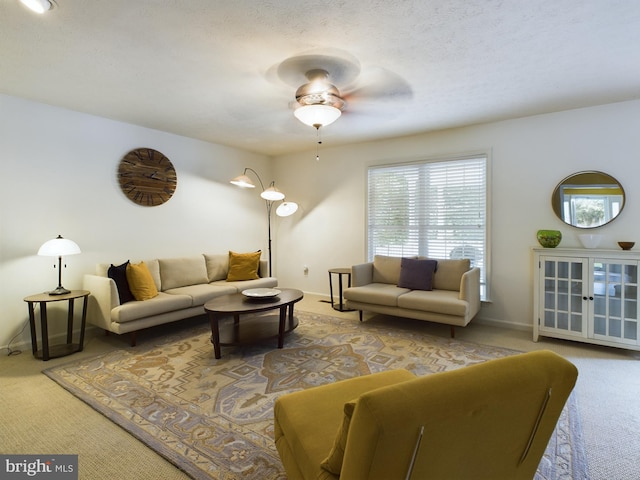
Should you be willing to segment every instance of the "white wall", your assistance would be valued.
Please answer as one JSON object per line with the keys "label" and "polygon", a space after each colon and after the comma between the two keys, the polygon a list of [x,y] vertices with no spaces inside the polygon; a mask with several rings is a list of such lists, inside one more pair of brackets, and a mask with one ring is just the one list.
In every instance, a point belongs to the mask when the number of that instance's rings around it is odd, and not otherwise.
{"label": "white wall", "polygon": [[[541,228],[554,228],[563,231],[562,246],[578,246],[577,229],[562,224],[551,211],[550,196],[556,184],[570,173],[590,169],[602,170],[618,178],[627,192],[627,204],[619,219],[598,231],[607,235],[603,247],[615,247],[616,240],[640,240],[640,134],[640,101],[621,103],[388,140],[331,148],[331,128],[340,128],[339,121],[324,131],[319,163],[315,159],[315,134],[310,128],[310,151],[271,159],[243,151],[0,95],[0,158],[3,182],[0,191],[0,346],[4,346],[23,328],[28,316],[24,296],[54,288],[58,282],[53,259],[35,255],[41,243],[59,234],[77,241],[83,254],[68,257],[62,283],[69,288],[81,288],[81,277],[98,263],[235,250],[267,249],[265,208],[256,191],[240,190],[227,182],[246,166],[257,169],[265,182],[275,179],[279,188],[302,207],[293,217],[273,218],[274,266],[280,285],[328,295],[328,268],[357,264],[365,259],[365,202],[366,166],[481,150],[492,151],[492,303],[483,306],[480,316],[484,320],[530,326],[532,310],[531,265],[530,248],[536,245],[535,232]],[[172,200],[159,207],[139,207],[125,198],[118,187],[116,172],[119,159],[131,149],[143,146],[155,148],[169,157],[178,171],[178,188]],[[28,327],[12,345],[30,341]],[[64,322],[62,309],[54,318],[59,332]],[[308,277],[303,274],[303,265],[310,267]]]}
{"label": "white wall", "polygon": [[[330,130],[340,128],[339,120],[325,130],[319,163],[315,161],[315,151],[276,158],[275,175],[289,199],[301,203],[301,213],[286,219],[279,219],[276,246],[279,261],[278,276],[281,285],[297,286],[308,292],[328,293],[328,268],[351,265],[365,260],[365,206],[367,166],[489,149],[492,158],[491,267],[492,302],[483,305],[480,316],[485,321],[512,323],[516,326],[532,325],[531,246],[537,246],[535,235],[540,228],[559,229],[563,234],[562,246],[579,246],[577,235],[581,231],[563,223],[555,217],[551,208],[550,197],[557,183],[571,173],[591,169],[605,171],[618,179],[626,190],[627,202],[620,218],[597,231],[606,235],[601,247],[617,248],[617,240],[635,240],[640,244],[640,159],[640,100],[531,117],[389,140],[332,148]],[[309,265],[309,276],[303,274],[304,264]],[[310,145],[314,137],[310,131]]]}
{"label": "white wall", "polygon": [[[65,258],[67,267],[63,272],[63,286],[77,290],[82,287],[82,274],[94,271],[97,262],[119,263],[128,260],[197,254],[207,252],[224,253],[230,249],[242,252],[262,249],[266,253],[266,209],[257,191],[240,189],[228,183],[230,179],[240,174],[245,166],[252,167],[266,177],[271,177],[270,162],[268,157],[19,99],[0,95],[0,160],[2,167],[2,184],[0,194],[0,345],[4,347],[21,330],[28,318],[27,304],[22,300],[25,296],[53,289],[57,284],[56,258],[36,256],[40,244],[60,234],[77,242],[83,253]],[[155,207],[141,207],[128,200],[121,192],[116,175],[119,160],[129,151],[138,147],[151,147],[164,153],[176,167],[178,178],[177,191],[166,204]],[[52,320],[58,332],[64,324],[64,309],[54,307]],[[31,341],[27,327],[12,345]]]}

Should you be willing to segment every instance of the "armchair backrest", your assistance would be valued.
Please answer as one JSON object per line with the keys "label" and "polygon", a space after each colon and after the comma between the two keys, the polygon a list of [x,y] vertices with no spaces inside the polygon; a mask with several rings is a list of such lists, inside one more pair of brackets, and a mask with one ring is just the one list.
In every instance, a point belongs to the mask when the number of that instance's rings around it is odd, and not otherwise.
{"label": "armchair backrest", "polygon": [[532,479],[561,412],[577,378],[577,369],[573,364],[552,352],[539,351],[504,358],[453,371],[435,374],[368,392],[357,399],[350,423],[340,478],[345,480],[432,479]]}

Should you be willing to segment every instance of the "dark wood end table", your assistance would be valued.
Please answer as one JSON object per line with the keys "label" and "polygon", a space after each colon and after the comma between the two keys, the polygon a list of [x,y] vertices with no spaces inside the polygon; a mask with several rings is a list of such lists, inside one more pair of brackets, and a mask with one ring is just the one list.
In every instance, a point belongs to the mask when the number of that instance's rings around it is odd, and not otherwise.
{"label": "dark wood end table", "polygon": [[[47,293],[42,293],[29,296],[24,298],[24,301],[28,303],[33,355],[45,361],[54,358],[65,356],[83,350],[84,337],[86,322],[87,304],[90,291],[84,290],[73,290],[69,293],[60,295],[51,295]],[[49,345],[49,340],[47,310],[47,304],[64,300],[68,301],[67,326],[67,333],[66,344],[53,345]],[[79,298],[83,298],[83,305],[79,339],[78,343],[73,343],[74,301]],[[42,345],[42,350],[38,350],[35,315],[35,305],[37,302],[40,307],[40,314]]]}
{"label": "dark wood end table", "polygon": [[[294,315],[294,304],[303,299],[303,292],[297,289],[283,288],[276,288],[282,292],[277,297],[261,298],[251,298],[239,293],[226,295],[218,297],[205,303],[204,308],[209,316],[212,334],[211,341],[214,347],[215,359],[221,358],[221,346],[249,344],[277,337],[278,341],[278,348],[283,348],[285,334],[290,332],[297,327],[298,322]],[[243,328],[240,332],[240,315],[272,311],[279,310],[279,316],[260,316],[243,320]],[[232,329],[224,328],[228,325],[221,325],[221,320],[228,316],[233,316],[233,325]]]}
{"label": "dark wood end table", "polygon": [[[333,309],[341,312],[352,311],[352,309],[348,309],[344,306],[343,295],[343,276],[347,276],[347,287],[351,287],[351,268],[343,268],[331,268],[328,270],[329,274],[329,280],[331,303]],[[339,300],[337,306],[334,301],[333,290],[332,275],[338,275],[338,281],[339,285],[338,290],[338,296]]]}

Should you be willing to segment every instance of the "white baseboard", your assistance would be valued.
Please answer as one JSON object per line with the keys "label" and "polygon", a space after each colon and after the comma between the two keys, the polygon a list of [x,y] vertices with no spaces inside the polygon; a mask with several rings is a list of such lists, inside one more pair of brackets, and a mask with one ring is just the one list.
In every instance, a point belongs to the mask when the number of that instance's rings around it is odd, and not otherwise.
{"label": "white baseboard", "polygon": [[533,329],[533,325],[529,325],[501,320],[485,318],[478,317],[471,322],[476,323],[483,325],[491,326],[508,329],[528,332],[532,333]]}

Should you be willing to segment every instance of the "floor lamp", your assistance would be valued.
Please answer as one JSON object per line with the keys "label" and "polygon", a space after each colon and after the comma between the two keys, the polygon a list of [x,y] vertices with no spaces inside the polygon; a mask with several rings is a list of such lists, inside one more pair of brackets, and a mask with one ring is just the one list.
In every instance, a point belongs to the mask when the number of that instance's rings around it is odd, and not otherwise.
{"label": "floor lamp", "polygon": [[[265,201],[266,205],[268,222],[268,252],[269,276],[272,276],[272,250],[271,246],[272,242],[271,233],[271,213],[274,202],[285,200],[285,195],[275,187],[275,182],[271,181],[268,188],[265,189],[262,180],[256,171],[248,167],[245,167],[243,174],[231,180],[230,183],[243,188],[255,188],[255,185],[247,175],[249,171],[255,175],[261,185],[262,191],[260,195]],[[297,211],[298,205],[294,202],[283,202],[276,208],[276,215],[283,217],[291,215]]]}

